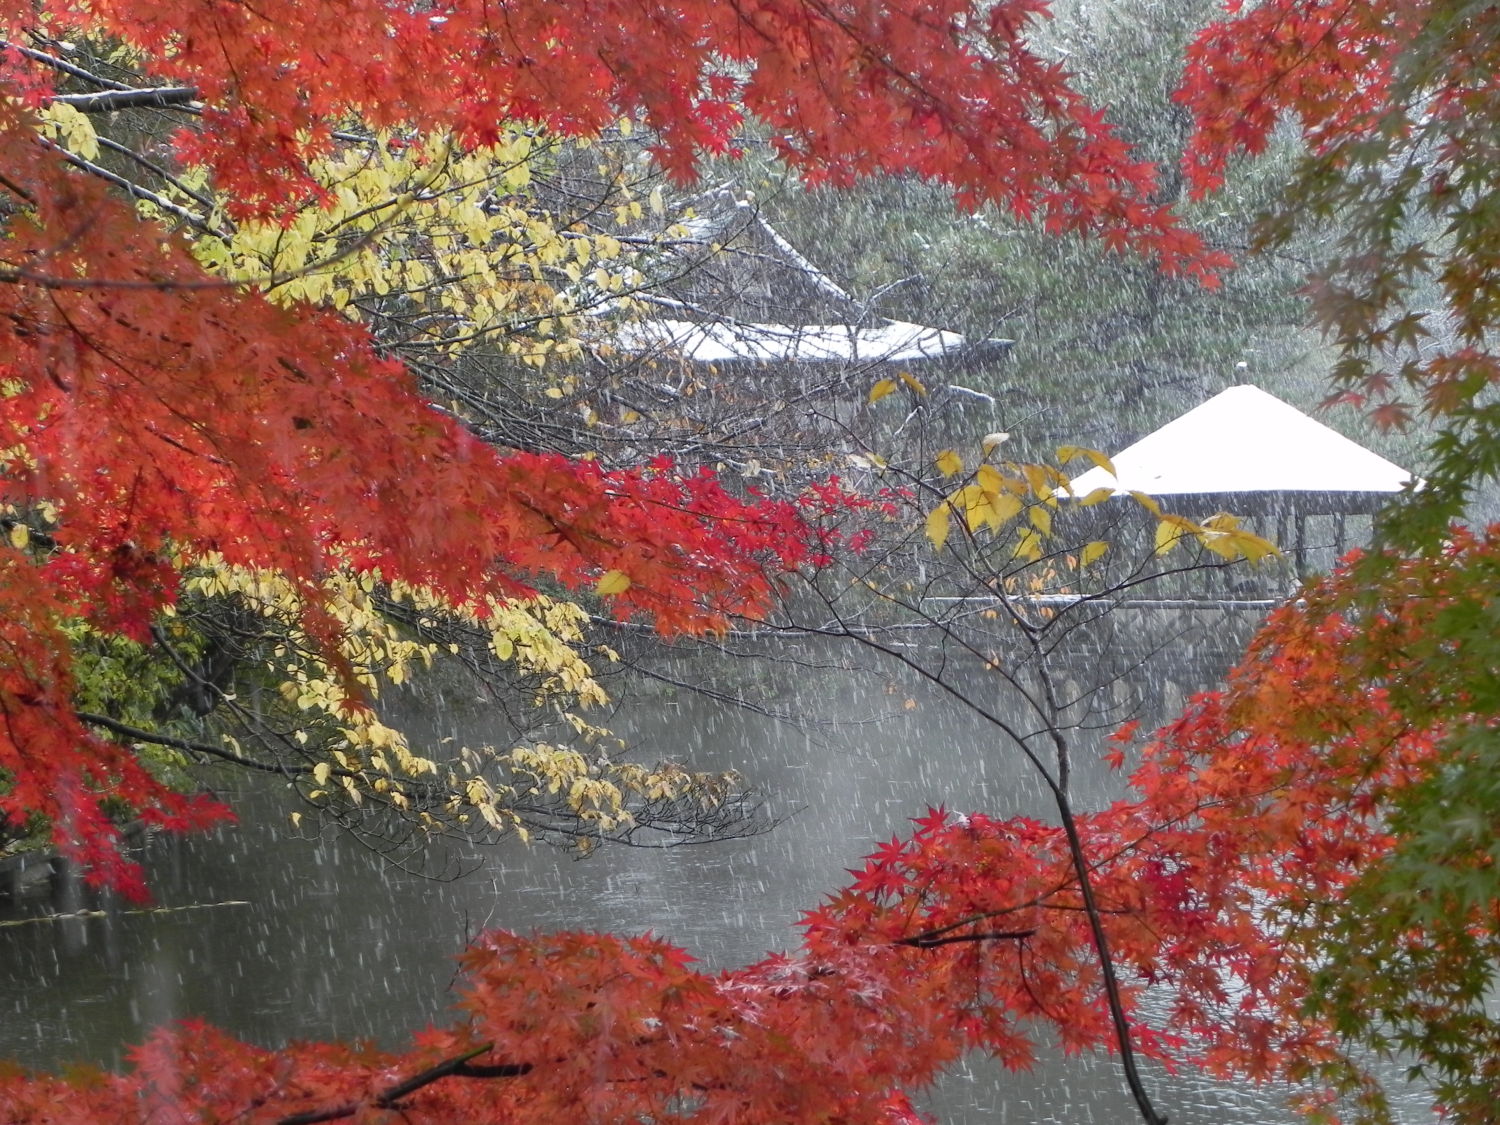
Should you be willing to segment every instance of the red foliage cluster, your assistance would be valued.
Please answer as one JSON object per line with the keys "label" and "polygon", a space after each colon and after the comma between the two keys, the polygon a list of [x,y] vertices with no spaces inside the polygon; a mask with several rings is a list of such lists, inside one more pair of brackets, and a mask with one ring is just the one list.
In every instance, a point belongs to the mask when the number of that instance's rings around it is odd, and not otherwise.
{"label": "red foliage cluster", "polygon": [[1389,95],[1399,48],[1428,23],[1433,5],[1425,0],[1385,0],[1351,3],[1322,0],[1280,0],[1276,3],[1244,7],[1234,18],[1204,29],[1191,48],[1179,98],[1194,114],[1196,128],[1190,144],[1187,165],[1196,194],[1200,196],[1221,185],[1226,162],[1237,152],[1263,152],[1277,123],[1289,116],[1297,118],[1312,141],[1344,140],[1375,129],[1390,106]]}
{"label": "red foliage cluster", "polygon": [[51,0],[44,8],[60,30],[76,23],[140,47],[165,78],[197,87],[208,108],[202,126],[179,140],[181,155],[210,165],[240,214],[262,214],[319,192],[307,172],[307,158],[330,147],[337,122],[354,118],[375,126],[453,129],[463,141],[493,140],[500,120],[529,120],[568,135],[597,133],[623,115],[640,116],[655,130],[659,159],[681,177],[691,176],[700,152],[726,152],[745,111],[767,124],[783,153],[812,177],[842,182],[876,171],[913,172],[951,184],[963,199],[1039,212],[1057,230],[1094,231],[1159,256],[1166,266],[1204,276],[1222,263],[1151,198],[1155,177],[1070,86],[1065,70],[1032,52],[1022,32],[1047,9],[1039,0],[1000,0],[979,10],[966,0],[888,5],[761,0],[735,4],[579,0],[541,5],[518,0],[426,8],[379,0],[345,0],[313,6],[282,0],[256,4]]}
{"label": "red foliage cluster", "polygon": [[[169,560],[217,552],[230,563],[281,570],[303,584],[314,615],[307,624],[332,648],[338,626],[316,617],[319,582],[341,564],[378,569],[385,578],[437,588],[456,602],[525,592],[543,576],[579,589],[611,569],[632,579],[616,610],[649,615],[665,632],[720,628],[730,615],[762,613],[777,570],[799,564],[807,555],[810,534],[791,505],[735,498],[708,476],[678,477],[669,466],[615,473],[560,457],[497,451],[421,400],[407,372],[378,353],[365,331],[333,313],[287,309],[206,279],[190,257],[89,182],[39,158],[6,171],[11,188],[34,203],[8,229],[4,249],[11,274],[0,288],[0,459],[0,499],[22,514],[45,502],[59,513],[45,550],[0,548],[7,648],[0,666],[0,767],[13,781],[0,796],[0,810],[17,819],[36,811],[54,819],[59,839],[100,878],[140,890],[117,861],[97,801],[104,793],[165,816],[200,821],[206,807],[165,793],[123,749],[86,730],[74,717],[63,618],[80,617],[98,630],[144,639],[153,615],[174,600],[179,576]],[[0,146],[7,152],[40,151],[21,109],[0,105]]]}
{"label": "red foliage cluster", "polygon": [[0,136],[6,213],[0,275],[0,499],[24,514],[36,501],[55,505],[61,519],[45,552],[3,547],[2,613],[12,642],[0,663],[0,769],[17,779],[0,798],[5,816],[42,812],[58,824],[59,842],[117,884],[132,878],[112,860],[96,797],[104,791],[173,819],[201,820],[206,810],[161,791],[124,751],[81,726],[71,713],[67,646],[56,621],[73,613],[97,628],[139,638],[176,591],[170,558],[216,550],[230,562],[281,570],[306,586],[312,635],[331,643],[338,627],[316,615],[318,581],[348,560],[461,599],[522,592],[538,577],[577,587],[613,569],[630,577],[616,610],[649,615],[664,632],[720,627],[728,615],[761,612],[777,569],[806,561],[813,541],[792,507],[733,497],[708,477],[679,478],[666,469],[610,474],[560,458],[497,453],[418,398],[408,375],[356,327],[329,311],[282,308],[205,275],[180,244],[38,139],[30,114],[65,76],[19,48],[33,31],[115,38],[140,50],[150,73],[196,90],[206,109],[175,141],[177,157],[206,165],[237,215],[276,216],[319,196],[308,161],[328,151],[341,121],[489,140],[499,120],[529,119],[557,132],[586,135],[633,114],[654,128],[660,159],[685,176],[701,151],[724,151],[745,107],[771,124],[788,156],[812,174],[842,179],[884,168],[943,178],[965,197],[1039,209],[1057,229],[1095,230],[1206,277],[1212,258],[1151,199],[1152,175],[1018,35],[1039,4],[1004,0],[979,17],[964,4],[832,8],[770,0],[747,5],[576,2],[422,5],[359,0],[317,5],[50,0],[0,17]]}
{"label": "red foliage cluster", "polygon": [[[1334,369],[1337,400],[1368,410],[1379,425],[1398,428],[1411,422],[1416,407],[1398,397],[1410,393],[1427,413],[1440,417],[1464,412],[1479,389],[1500,384],[1500,363],[1489,344],[1500,288],[1493,262],[1500,251],[1500,232],[1491,215],[1493,148],[1490,124],[1500,113],[1500,45],[1492,7],[1425,0],[1278,0],[1271,3],[1232,5],[1233,17],[1204,30],[1192,45],[1178,98],[1196,119],[1185,164],[1189,182],[1199,197],[1220,186],[1230,157],[1264,151],[1278,122],[1295,121],[1308,147],[1305,158],[1259,238],[1273,246],[1295,229],[1335,220],[1338,230],[1308,284],[1315,319],[1342,354]],[[1457,455],[1428,480],[1440,486],[1471,469],[1477,451],[1460,443]],[[1444,232],[1440,239],[1422,234],[1427,227]]]}
{"label": "red foliage cluster", "polygon": [[[305,1121],[341,1108],[375,1121],[403,1080],[489,1044],[477,1063],[502,1062],[523,1073],[487,1078],[458,1071],[395,1099],[408,1119],[443,1121],[633,1120],[719,1122],[919,1121],[907,1097],[968,1051],[987,1051],[1012,1068],[1028,1066],[1043,1025],[1070,1051],[1114,1046],[1100,975],[1063,830],[1022,818],[1003,821],[935,810],[873,854],[844,890],[807,915],[799,951],[717,975],[698,973],[683,952],[651,936],[486,934],[464,957],[468,980],[458,1027],[425,1033],[405,1055],[312,1045],[268,1053],[196,1027],[161,1033],[137,1054],[132,1072],[81,1085],[29,1078],[0,1083],[0,1114],[19,1125],[64,1121]],[[1288,921],[1333,896],[1386,842],[1368,814],[1370,793],[1420,767],[1429,744],[1380,708],[1366,727],[1343,729],[1346,706],[1326,725],[1244,737],[1229,734],[1225,717],[1237,707],[1270,705],[1292,680],[1305,688],[1327,682],[1338,622],[1304,628],[1287,618],[1283,638],[1310,646],[1249,664],[1231,694],[1200,697],[1181,721],[1158,734],[1133,778],[1139,797],[1079,821],[1134,1026],[1135,1047],[1149,1055],[1222,1073],[1298,1077],[1339,1054],[1333,1030],[1303,1017],[1308,965],[1289,953]],[[1366,735],[1384,737],[1391,759],[1373,771],[1351,752]]]}

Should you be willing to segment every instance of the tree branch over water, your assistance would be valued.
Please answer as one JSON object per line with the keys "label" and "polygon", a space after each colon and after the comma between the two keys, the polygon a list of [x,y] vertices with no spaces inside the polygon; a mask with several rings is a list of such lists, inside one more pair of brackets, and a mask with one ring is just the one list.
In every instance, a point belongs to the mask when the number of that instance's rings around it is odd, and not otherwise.
{"label": "tree branch over water", "polygon": [[533,1070],[531,1063],[497,1064],[472,1064],[471,1060],[491,1050],[493,1043],[486,1043],[465,1054],[453,1057],[390,1087],[368,1100],[344,1103],[336,1107],[286,1116],[277,1121],[275,1125],[311,1125],[351,1117],[364,1108],[394,1109],[401,1099],[432,1083],[451,1077],[486,1079],[518,1077]]}

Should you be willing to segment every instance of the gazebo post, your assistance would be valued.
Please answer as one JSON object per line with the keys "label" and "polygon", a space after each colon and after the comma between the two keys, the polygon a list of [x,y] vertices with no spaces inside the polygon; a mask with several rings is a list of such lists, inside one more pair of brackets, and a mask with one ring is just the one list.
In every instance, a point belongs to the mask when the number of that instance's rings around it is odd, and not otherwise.
{"label": "gazebo post", "polygon": [[1299,579],[1307,577],[1306,512],[1294,504],[1294,514],[1293,518],[1295,539],[1294,548],[1294,555],[1297,574]]}

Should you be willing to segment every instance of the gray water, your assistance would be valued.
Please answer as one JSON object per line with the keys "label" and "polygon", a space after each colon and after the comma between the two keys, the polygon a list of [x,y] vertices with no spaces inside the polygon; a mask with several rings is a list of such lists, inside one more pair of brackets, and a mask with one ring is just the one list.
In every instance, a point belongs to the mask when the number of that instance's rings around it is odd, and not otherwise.
{"label": "gray water", "polygon": [[[465,878],[441,883],[404,874],[345,836],[301,839],[288,830],[286,795],[273,785],[234,783],[241,824],[191,839],[152,838],[142,851],[159,907],[192,909],[44,920],[0,928],[0,1056],[45,1069],[80,1060],[113,1065],[154,1026],[192,1016],[269,1047],[302,1038],[369,1037],[394,1046],[427,1022],[442,1021],[455,996],[454,955],[485,928],[650,931],[676,941],[712,968],[743,964],[794,944],[796,916],[843,882],[846,868],[929,806],[1046,816],[1050,807],[1030,770],[998,733],[931,686],[891,668],[855,669],[846,650],[806,643],[780,652],[802,663],[748,662],[734,673],[754,680],[767,707],[804,718],[796,724],[656,686],[637,693],[607,721],[646,759],[675,756],[703,768],[736,768],[767,791],[782,824],[752,839],[666,850],[611,848],[583,862],[551,849],[508,844],[451,856],[480,865]],[[1136,1119],[1113,1059],[1045,1057],[1031,1073],[1005,1074],[982,1060],[943,1081],[929,1104],[946,1123],[1105,1123]],[[1151,1073],[1153,1099],[1180,1125],[1264,1125],[1293,1120],[1277,1092]],[[1201,684],[1185,682],[1161,690],[1162,670],[1147,667],[1104,696],[1118,711],[1156,718]],[[407,726],[473,740],[484,732],[483,710],[413,715]],[[1119,781],[1099,764],[1085,763],[1076,782],[1080,807],[1110,799]],[[721,674],[723,657],[683,657],[662,667],[686,681]],[[966,693],[1000,708],[1003,694],[978,668],[955,672]],[[33,899],[0,916],[11,920],[51,913],[57,904]],[[1410,1123],[1433,1120],[1415,1091],[1402,1109]],[[1219,671],[1206,662],[1200,670],[1205,683]]]}

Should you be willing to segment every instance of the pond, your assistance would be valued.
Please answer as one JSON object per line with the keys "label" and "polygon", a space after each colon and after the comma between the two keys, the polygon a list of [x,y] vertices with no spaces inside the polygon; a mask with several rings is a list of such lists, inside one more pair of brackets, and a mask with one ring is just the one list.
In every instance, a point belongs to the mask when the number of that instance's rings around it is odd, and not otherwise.
{"label": "pond", "polygon": [[[861,856],[930,806],[1046,816],[1050,808],[1039,784],[995,729],[921,679],[823,642],[782,640],[733,673],[753,677],[771,709],[802,718],[796,723],[658,685],[636,691],[606,722],[647,760],[674,756],[704,768],[735,768],[766,790],[782,823],[763,835],[711,845],[659,850],[612,848],[581,862],[555,850],[507,844],[458,855],[478,865],[467,877],[441,883],[402,873],[344,835],[305,840],[288,831],[285,794],[273,785],[238,783],[241,824],[188,840],[153,837],[143,847],[158,910],[44,919],[57,905],[32,898],[0,917],[23,924],[0,927],[0,1056],[49,1069],[77,1059],[113,1065],[155,1025],[186,1017],[199,1017],[254,1042],[272,1046],[298,1038],[371,1037],[392,1045],[445,1013],[455,994],[453,959],[471,937],[488,928],[653,931],[716,967],[746,963],[793,944],[796,916],[839,885]],[[1047,1057],[1029,1074],[1006,1074],[982,1061],[940,1083],[928,1106],[949,1124],[1129,1122],[1134,1114],[1113,1059]],[[1257,1125],[1293,1120],[1275,1092],[1152,1073],[1149,1087],[1176,1125]],[[1109,688],[1106,696],[1122,713],[1144,709],[1149,722],[1223,670],[1207,657],[1190,676],[1148,661]],[[411,716],[407,725],[435,737],[482,738],[485,712],[467,708]],[[686,652],[657,667],[691,683],[722,674],[724,657]],[[1109,799],[1119,781],[1097,761],[1078,775],[1076,791],[1082,806]],[[977,667],[952,670],[964,693],[1002,702],[994,679]],[[1225,622],[1194,621],[1189,636],[1224,638]],[[1415,1093],[1401,1109],[1409,1123],[1433,1120]]]}

